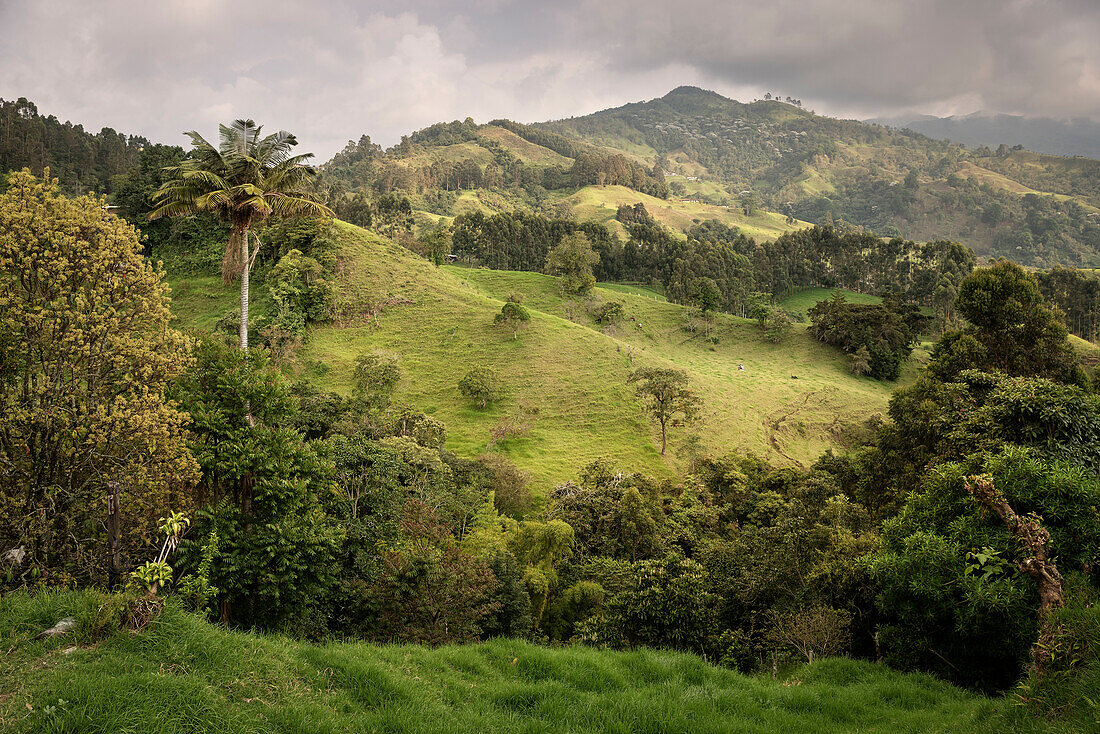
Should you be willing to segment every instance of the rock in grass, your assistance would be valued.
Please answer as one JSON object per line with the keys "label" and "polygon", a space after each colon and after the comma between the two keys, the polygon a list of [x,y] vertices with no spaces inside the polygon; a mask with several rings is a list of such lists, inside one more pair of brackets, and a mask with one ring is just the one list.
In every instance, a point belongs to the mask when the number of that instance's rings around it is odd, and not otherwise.
{"label": "rock in grass", "polygon": [[50,628],[37,635],[35,639],[40,640],[49,637],[55,637],[64,635],[70,632],[76,625],[76,620],[71,617],[66,617]]}

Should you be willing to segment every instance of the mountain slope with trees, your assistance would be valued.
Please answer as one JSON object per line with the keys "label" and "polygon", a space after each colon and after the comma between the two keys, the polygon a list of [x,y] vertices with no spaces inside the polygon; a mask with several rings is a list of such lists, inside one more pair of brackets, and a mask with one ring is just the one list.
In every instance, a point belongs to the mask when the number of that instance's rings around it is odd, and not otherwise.
{"label": "mountain slope with trees", "polygon": [[562,136],[632,153],[638,160],[681,175],[668,178],[674,188],[682,180],[685,192],[700,186],[700,179],[722,185],[731,197],[751,198],[775,211],[790,211],[800,219],[820,224],[843,222],[878,233],[920,240],[943,238],[963,241],[980,254],[1008,257],[1026,265],[1095,265],[1100,259],[1100,161],[1039,155],[1002,146],[995,151],[981,147],[974,150],[907,131],[819,116],[803,109],[796,100],[764,99],[746,105],[694,87],[680,87],[662,98],[536,126]]}

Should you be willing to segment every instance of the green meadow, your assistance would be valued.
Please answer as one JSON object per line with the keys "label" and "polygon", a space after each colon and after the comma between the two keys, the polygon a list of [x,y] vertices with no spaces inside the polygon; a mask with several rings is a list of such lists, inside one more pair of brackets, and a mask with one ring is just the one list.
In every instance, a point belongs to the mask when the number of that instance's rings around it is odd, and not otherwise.
{"label": "green meadow", "polygon": [[[717,314],[710,331],[718,343],[706,343],[701,330],[687,331],[688,310],[647,289],[634,286],[598,285],[590,298],[623,302],[625,316],[618,325],[600,327],[589,314],[591,304],[560,296],[556,279],[535,273],[434,266],[392,242],[342,222],[335,223],[342,255],[341,314],[335,323],[314,328],[286,369],[322,388],[349,393],[354,359],[363,352],[380,351],[398,355],[405,375],[396,399],[433,415],[449,427],[448,446],[461,455],[474,456],[485,451],[494,425],[521,409],[531,413],[529,434],[505,440],[495,447],[530,474],[536,495],[573,476],[588,462],[605,456],[626,469],[670,477],[688,464],[681,446],[693,432],[708,451],[752,451],[778,464],[807,465],[828,448],[844,447],[866,419],[885,410],[893,385],[849,374],[843,354],[813,340],[801,324],[779,345],[767,342],[752,320]],[[625,378],[642,364],[686,369],[705,404],[699,423],[671,430],[668,455],[659,456],[656,429],[648,422]],[[173,281],[174,310],[183,325],[208,329],[237,302],[236,289],[210,276]],[[474,408],[457,390],[457,382],[475,364],[496,371],[506,388],[505,399],[485,410]],[[509,294],[520,294],[533,319],[517,334],[492,322]],[[265,290],[259,283],[254,289],[261,305]]]}

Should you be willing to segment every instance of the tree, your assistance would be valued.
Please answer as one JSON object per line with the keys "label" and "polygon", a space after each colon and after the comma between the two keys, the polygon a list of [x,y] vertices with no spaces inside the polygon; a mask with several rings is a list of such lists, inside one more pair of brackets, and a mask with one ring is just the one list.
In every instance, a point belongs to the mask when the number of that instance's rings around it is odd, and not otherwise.
{"label": "tree", "polygon": [[772,309],[765,319],[765,327],[764,325],[765,336],[769,342],[776,344],[781,343],[792,328],[792,323],[789,316],[783,311],[778,309]]}
{"label": "tree", "polygon": [[523,325],[530,321],[530,316],[527,310],[517,303],[509,301],[504,304],[500,312],[494,317],[494,323],[499,325],[502,324],[511,328],[513,332],[513,339],[517,338],[518,329]]}
{"label": "tree", "polygon": [[389,544],[383,554],[383,569],[374,589],[380,610],[381,635],[383,639],[433,645],[474,640],[479,633],[481,620],[501,606],[490,597],[500,585],[485,560],[471,556],[462,550],[441,518],[430,508],[414,499],[405,504],[398,541]]}
{"label": "tree", "polygon": [[549,273],[561,276],[560,288],[563,293],[578,295],[585,295],[596,283],[592,269],[600,261],[600,257],[593,249],[586,235],[581,232],[575,232],[563,238],[559,244],[551,249],[547,256],[546,265]]}
{"label": "tree", "polygon": [[693,298],[703,317],[706,328],[706,337],[709,338],[710,327],[714,311],[720,308],[722,300],[722,294],[715,280],[709,277],[699,277],[692,283]]}
{"label": "tree", "polygon": [[[271,217],[336,216],[329,208],[309,198],[304,191],[305,183],[316,174],[314,169],[304,164],[313,154],[289,154],[298,141],[291,133],[283,131],[260,138],[261,128],[251,120],[237,120],[229,126],[220,125],[220,143],[217,149],[195,131],[186,132],[194,146],[188,158],[179,165],[166,169],[167,180],[154,196],[159,205],[148,215],[151,220],[166,216],[186,216],[201,212],[212,212],[230,224],[231,230],[222,264],[223,282],[228,285],[238,276],[241,280],[241,310],[240,343],[242,351],[248,348],[249,270],[260,249],[259,237],[252,228]],[[250,235],[256,244],[253,248],[249,243]]]}
{"label": "tree", "polygon": [[465,396],[475,401],[480,408],[484,408],[499,399],[501,391],[496,375],[490,370],[484,367],[478,366],[468,371],[458,383],[459,390]]}
{"label": "tree", "polygon": [[[265,350],[244,351],[211,336],[196,347],[196,363],[174,383],[171,395],[192,417],[189,446],[203,473],[195,498],[203,507],[193,528],[201,538],[215,531],[220,542],[210,579],[220,590],[218,598],[222,622],[283,629],[304,617],[311,603],[333,587],[338,569],[335,555],[343,540],[343,531],[322,512],[318,497],[332,495],[334,468],[317,442],[307,442],[291,427],[298,404],[285,379],[270,363]],[[197,548],[182,548],[192,567],[198,566]]]}
{"label": "tree", "polygon": [[368,409],[380,412],[389,407],[402,377],[400,365],[396,356],[377,353],[369,353],[358,356],[354,373],[354,394]]}
{"label": "tree", "polygon": [[105,581],[105,527],[104,494],[108,480],[120,482],[123,559],[156,531],[155,518],[171,510],[186,511],[190,500],[181,489],[196,478],[197,468],[182,438],[187,417],[164,398],[164,388],[189,365],[191,341],[169,326],[172,319],[164,276],[143,259],[139,233],[127,222],[104,212],[104,200],[88,197],[69,199],[59,193],[56,180],[38,181],[26,170],[8,175],[6,190],[0,194],[0,539],[27,547],[22,567],[53,583]]}
{"label": "tree", "polygon": [[412,233],[413,220],[411,204],[408,198],[393,193],[389,193],[381,196],[375,201],[372,208],[373,226],[380,232],[391,238],[395,238]]}
{"label": "tree", "polygon": [[428,256],[434,265],[439,266],[451,255],[453,233],[450,227],[441,218],[435,227],[420,236],[427,250]]}
{"label": "tree", "polygon": [[852,374],[859,375],[866,375],[870,373],[870,353],[865,344],[849,356],[849,367]]}
{"label": "tree", "polygon": [[639,368],[628,377],[627,384],[636,384],[636,395],[644,400],[644,410],[659,423],[661,430],[661,455],[665,454],[667,443],[667,425],[679,414],[685,422],[693,419],[701,403],[697,395],[687,387],[689,379],[685,371],[675,369],[653,368]]}
{"label": "tree", "polygon": [[1046,305],[1035,278],[1017,264],[1001,260],[986,268],[977,269],[965,278],[959,286],[956,308],[973,326],[965,332],[971,334],[984,349],[984,361],[974,367],[1001,371],[1014,376],[1040,376],[1069,383],[1080,382],[1081,376],[1074,352],[1067,339],[1068,331],[1059,314]]}

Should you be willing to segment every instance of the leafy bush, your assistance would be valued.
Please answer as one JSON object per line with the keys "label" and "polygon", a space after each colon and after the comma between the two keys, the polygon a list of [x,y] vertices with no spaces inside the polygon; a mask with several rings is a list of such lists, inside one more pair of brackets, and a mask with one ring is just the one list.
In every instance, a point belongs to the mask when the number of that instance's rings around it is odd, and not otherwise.
{"label": "leafy bush", "polygon": [[472,400],[479,408],[484,408],[497,401],[502,397],[502,389],[498,379],[494,372],[486,368],[478,366],[468,371],[458,383],[461,394]]}

